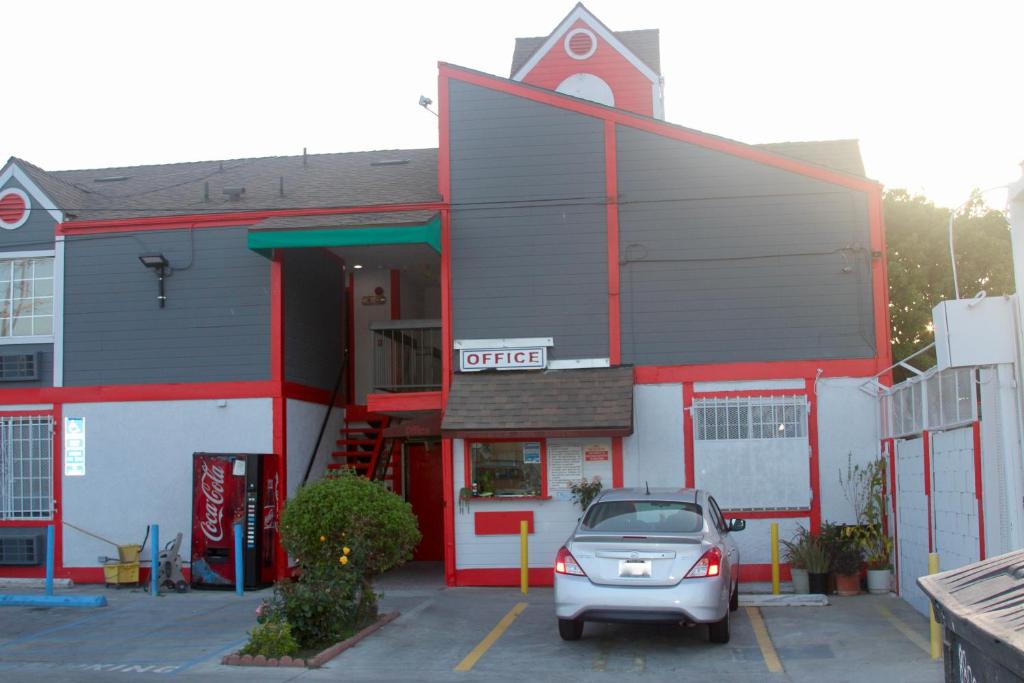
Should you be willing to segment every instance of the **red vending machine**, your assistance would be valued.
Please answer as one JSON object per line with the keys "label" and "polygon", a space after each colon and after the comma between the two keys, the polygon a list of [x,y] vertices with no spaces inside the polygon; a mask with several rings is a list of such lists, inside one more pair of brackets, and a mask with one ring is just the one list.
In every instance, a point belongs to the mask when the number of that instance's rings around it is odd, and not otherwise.
{"label": "red vending machine", "polygon": [[242,563],[245,589],[255,589],[269,586],[276,579],[277,511],[278,470],[276,456],[265,454],[229,454],[195,453],[193,461],[191,572],[191,587],[231,589],[235,586],[235,560],[233,523],[239,520],[243,524]]}

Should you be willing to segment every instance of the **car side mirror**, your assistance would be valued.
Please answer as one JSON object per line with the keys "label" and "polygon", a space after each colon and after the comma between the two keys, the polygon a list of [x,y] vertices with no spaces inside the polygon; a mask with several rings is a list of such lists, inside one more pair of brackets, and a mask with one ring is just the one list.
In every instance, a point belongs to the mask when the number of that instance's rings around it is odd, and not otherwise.
{"label": "car side mirror", "polygon": [[747,520],[743,519],[734,518],[729,520],[728,527],[728,531],[743,531],[746,527],[746,521]]}

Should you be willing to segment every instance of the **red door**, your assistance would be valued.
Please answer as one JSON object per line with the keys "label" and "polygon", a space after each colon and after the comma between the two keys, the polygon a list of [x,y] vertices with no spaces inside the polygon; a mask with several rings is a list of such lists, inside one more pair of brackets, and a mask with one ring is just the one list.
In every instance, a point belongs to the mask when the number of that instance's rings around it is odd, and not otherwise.
{"label": "red door", "polygon": [[444,511],[443,494],[443,478],[441,464],[441,449],[438,443],[415,443],[406,445],[408,494],[408,500],[417,518],[422,537],[420,544],[414,551],[413,559],[417,561],[441,561],[443,557],[443,515]]}

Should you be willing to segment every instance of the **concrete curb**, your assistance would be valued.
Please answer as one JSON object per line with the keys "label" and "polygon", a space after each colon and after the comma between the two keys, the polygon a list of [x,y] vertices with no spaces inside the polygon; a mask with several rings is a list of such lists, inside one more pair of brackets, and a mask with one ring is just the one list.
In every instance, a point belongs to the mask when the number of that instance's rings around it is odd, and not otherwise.
{"label": "concrete curb", "polygon": [[[0,578],[0,588],[45,588],[46,582],[44,578]],[[70,579],[59,579],[55,578],[53,582],[55,588],[70,588],[74,586],[74,582]]]}
{"label": "concrete curb", "polygon": [[789,594],[771,595],[753,594],[749,595],[739,594],[739,606],[756,607],[771,607],[778,606],[801,607],[821,607],[830,605],[828,598],[822,594]]}
{"label": "concrete curb", "polygon": [[0,606],[60,607],[85,608],[95,608],[108,606],[105,596],[46,596],[28,595],[0,594]]}
{"label": "concrete curb", "polygon": [[346,650],[351,648],[373,633],[400,616],[400,612],[396,611],[379,616],[375,622],[364,628],[349,638],[330,646],[309,659],[293,658],[286,656],[279,659],[275,658],[267,658],[262,655],[241,655],[237,653],[230,654],[222,658],[221,664],[237,666],[272,667],[301,667],[318,668]]}

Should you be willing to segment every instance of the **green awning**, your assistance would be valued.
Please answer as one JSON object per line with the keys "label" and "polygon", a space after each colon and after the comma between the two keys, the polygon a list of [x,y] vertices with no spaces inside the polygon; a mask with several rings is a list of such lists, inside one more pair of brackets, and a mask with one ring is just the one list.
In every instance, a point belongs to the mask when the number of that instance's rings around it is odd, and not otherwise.
{"label": "green awning", "polygon": [[[400,224],[401,219],[406,218],[414,220],[420,216],[411,215],[405,216],[393,213],[386,216],[390,221],[377,223],[383,216],[379,214],[351,214],[269,219],[253,226],[248,233],[248,247],[269,258],[275,248],[378,246],[410,244],[425,244],[437,252],[441,253],[441,221],[436,212],[428,221],[417,224]],[[425,212],[414,212],[421,215]]]}

